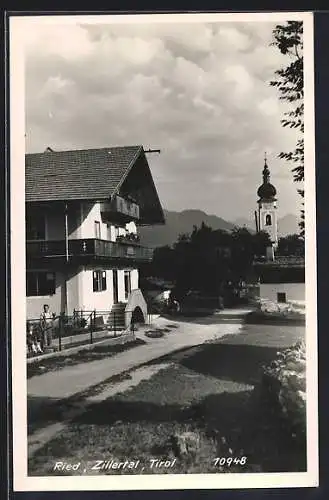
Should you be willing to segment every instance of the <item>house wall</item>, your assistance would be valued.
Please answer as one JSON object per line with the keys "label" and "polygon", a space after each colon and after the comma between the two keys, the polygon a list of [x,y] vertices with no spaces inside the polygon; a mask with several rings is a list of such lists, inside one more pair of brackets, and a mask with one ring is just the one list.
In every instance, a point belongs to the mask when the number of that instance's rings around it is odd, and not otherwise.
{"label": "house wall", "polygon": [[[101,213],[100,208],[100,203],[90,204],[85,203],[81,205],[80,220],[80,230],[79,235],[75,237],[80,238],[95,238],[95,232],[94,225],[95,221],[100,221],[100,227],[101,239],[113,241],[117,240],[116,239],[116,232],[115,225],[108,224],[107,222],[102,221]],[[119,227],[119,235],[126,235],[126,229],[130,232],[137,233],[137,228],[135,222],[130,222],[123,227]],[[70,237],[74,237],[73,235],[70,235]]]}
{"label": "house wall", "polygon": [[81,299],[80,308],[87,310],[104,310],[108,311],[112,307],[113,301],[113,293],[112,274],[111,270],[106,270],[106,275],[107,289],[103,291],[95,292],[93,290],[93,271],[98,268],[86,267],[81,272]]}
{"label": "house wall", "polygon": [[[75,271],[70,273],[66,282],[67,298],[67,311],[69,315],[73,314],[73,310],[94,310],[109,311],[113,304],[113,273],[112,269],[106,269],[107,288],[105,291],[93,292],[93,270],[97,270],[97,266],[94,267],[80,267]],[[49,304],[51,311],[57,314],[64,311],[65,295],[65,281],[64,274],[60,272],[56,272],[56,290],[55,294],[51,295],[31,297],[26,297],[27,307],[27,319],[38,319],[45,303]],[[128,302],[125,297],[124,278],[124,269],[118,269],[118,300],[121,302]],[[134,290],[138,288],[138,270],[134,268],[131,272],[131,289]]]}
{"label": "house wall", "polygon": [[133,269],[131,272],[131,289],[134,290],[139,288],[139,274],[138,269]]}
{"label": "house wall", "polygon": [[122,269],[118,270],[118,298],[119,302],[126,302],[125,296],[124,277],[124,270],[120,270]]}
{"label": "house wall", "polygon": [[305,301],[305,283],[277,283],[273,284],[260,284],[260,298],[267,299],[277,303],[277,293],[286,293],[286,297],[287,301],[295,300],[300,301]]}
{"label": "house wall", "polygon": [[[80,267],[70,274],[65,283],[64,274],[60,272],[56,272],[56,292],[53,296],[27,297],[27,318],[39,318],[44,304],[48,303],[51,310],[57,314],[65,310],[65,296],[67,296],[67,314],[72,314],[74,309],[97,310],[109,310],[113,304],[113,277],[112,268],[106,270],[107,278],[107,290],[100,292],[93,292],[93,278],[92,271],[98,269],[97,265],[86,267]],[[69,239],[95,238],[95,221],[100,221],[100,239],[115,241],[116,237],[116,231],[115,226],[102,221],[99,203],[93,204],[81,203],[78,207],[69,211],[68,220]],[[50,240],[63,240],[65,236],[65,221],[64,212],[47,211],[46,216],[46,238]],[[118,269],[118,300],[126,303],[124,283],[124,269]],[[127,231],[137,233],[136,223],[132,222],[123,227],[119,227],[119,234],[124,235]],[[131,269],[131,290],[138,289],[138,269]],[[104,266],[98,268],[104,270]]]}
{"label": "house wall", "polygon": [[69,274],[66,285],[67,293],[67,311],[69,315],[73,314],[73,309],[80,309],[81,293],[81,272],[83,268],[79,267],[76,272]]}
{"label": "house wall", "polygon": [[94,225],[95,221],[100,221],[100,233],[101,239],[108,239],[108,233],[107,226],[106,222],[102,221],[100,209],[100,203],[90,204],[86,203],[82,205],[80,217],[81,217],[80,226],[80,238],[95,238],[95,232]]}
{"label": "house wall", "polygon": [[[95,238],[95,221],[100,222],[100,232],[101,239],[106,240],[115,241],[116,237],[116,232],[115,225],[110,224],[102,220],[100,208],[100,203],[82,203],[76,208],[69,208],[68,219],[68,231],[69,239]],[[65,219],[64,212],[48,210],[45,214],[45,227],[46,239],[51,240],[63,240],[65,237]],[[119,228],[119,235],[125,235],[126,231],[137,234],[137,228],[135,222],[131,222]]]}
{"label": "house wall", "polygon": [[[56,271],[56,290],[55,294],[51,295],[39,296],[32,296],[26,297],[26,301],[27,319],[38,319],[43,309],[43,304],[48,304],[52,313],[53,311],[57,316],[62,310],[62,289],[64,285],[64,274]],[[49,269],[50,273],[52,271]],[[37,269],[34,270],[37,271]],[[44,269],[41,270],[44,271]]]}
{"label": "house wall", "polygon": [[[113,273],[112,269],[99,268],[95,267],[87,267],[81,270],[80,275],[80,302],[78,307],[81,309],[90,310],[100,310],[109,311],[113,304]],[[106,270],[106,275],[107,289],[103,291],[97,292],[93,292],[93,271],[98,269]],[[124,269],[118,269],[118,302],[126,302],[124,284]],[[138,288],[138,269],[133,269],[131,275],[132,289]]]}

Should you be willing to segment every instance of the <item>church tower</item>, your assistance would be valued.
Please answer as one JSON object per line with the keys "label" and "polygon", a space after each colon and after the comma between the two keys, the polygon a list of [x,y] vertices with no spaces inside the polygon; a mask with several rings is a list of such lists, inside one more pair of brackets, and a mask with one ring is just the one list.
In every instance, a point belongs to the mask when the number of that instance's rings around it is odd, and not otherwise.
{"label": "church tower", "polygon": [[265,231],[269,234],[272,244],[273,251],[276,249],[278,242],[277,213],[277,208],[276,189],[270,182],[270,172],[267,163],[266,154],[265,157],[265,162],[262,174],[263,178],[263,184],[259,187],[257,192],[258,196],[258,229],[261,231]]}

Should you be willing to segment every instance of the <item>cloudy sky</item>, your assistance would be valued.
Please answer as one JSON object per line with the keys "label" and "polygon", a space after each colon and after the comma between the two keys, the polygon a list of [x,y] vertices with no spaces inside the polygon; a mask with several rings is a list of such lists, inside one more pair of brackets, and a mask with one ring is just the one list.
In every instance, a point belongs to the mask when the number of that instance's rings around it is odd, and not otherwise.
{"label": "cloudy sky", "polygon": [[270,46],[273,23],[251,22],[108,24],[61,24],[59,17],[56,25],[35,24],[26,34],[26,152],[42,152],[48,145],[55,150],[141,144],[146,148],[161,148],[161,155],[149,155],[149,162],[163,207],[172,210],[196,208],[229,220],[252,216],[256,201],[256,191],[261,181],[264,154],[266,150],[273,184],[277,187],[279,199],[279,216],[299,212],[300,202],[290,171],[290,167],[277,158],[279,152],[293,148],[296,138],[294,133],[281,127],[280,119],[287,106],[278,100],[277,91],[268,85],[275,71],[288,62],[276,48]]}

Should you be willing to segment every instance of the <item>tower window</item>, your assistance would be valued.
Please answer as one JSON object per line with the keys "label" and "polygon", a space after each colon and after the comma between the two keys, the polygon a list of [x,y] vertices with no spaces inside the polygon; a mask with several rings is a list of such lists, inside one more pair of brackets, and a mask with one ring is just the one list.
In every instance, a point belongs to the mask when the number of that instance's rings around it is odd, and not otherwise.
{"label": "tower window", "polygon": [[270,214],[267,214],[265,220],[265,224],[266,226],[270,226],[272,225],[272,221],[271,216]]}

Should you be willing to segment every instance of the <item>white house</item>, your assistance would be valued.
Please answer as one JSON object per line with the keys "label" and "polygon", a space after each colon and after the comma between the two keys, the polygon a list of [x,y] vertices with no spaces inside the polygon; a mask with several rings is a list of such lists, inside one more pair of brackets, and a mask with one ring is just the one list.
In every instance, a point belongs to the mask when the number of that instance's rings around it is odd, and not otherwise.
{"label": "white house", "polygon": [[127,146],[96,149],[65,151],[47,150],[43,153],[26,155],[26,274],[27,319],[39,318],[43,304],[48,303],[51,310],[57,314],[64,312],[70,315],[76,310],[95,310],[109,314],[111,310],[132,311],[139,309],[145,318],[146,305],[138,284],[138,265],[152,260],[152,250],[139,244],[138,227],[142,225],[164,224],[164,216],[145,153],[142,146]]}
{"label": "white house", "polygon": [[304,258],[291,256],[293,257],[276,257],[275,261],[271,262],[255,262],[254,269],[259,280],[259,298],[281,303],[296,302],[305,302],[305,265]]}

